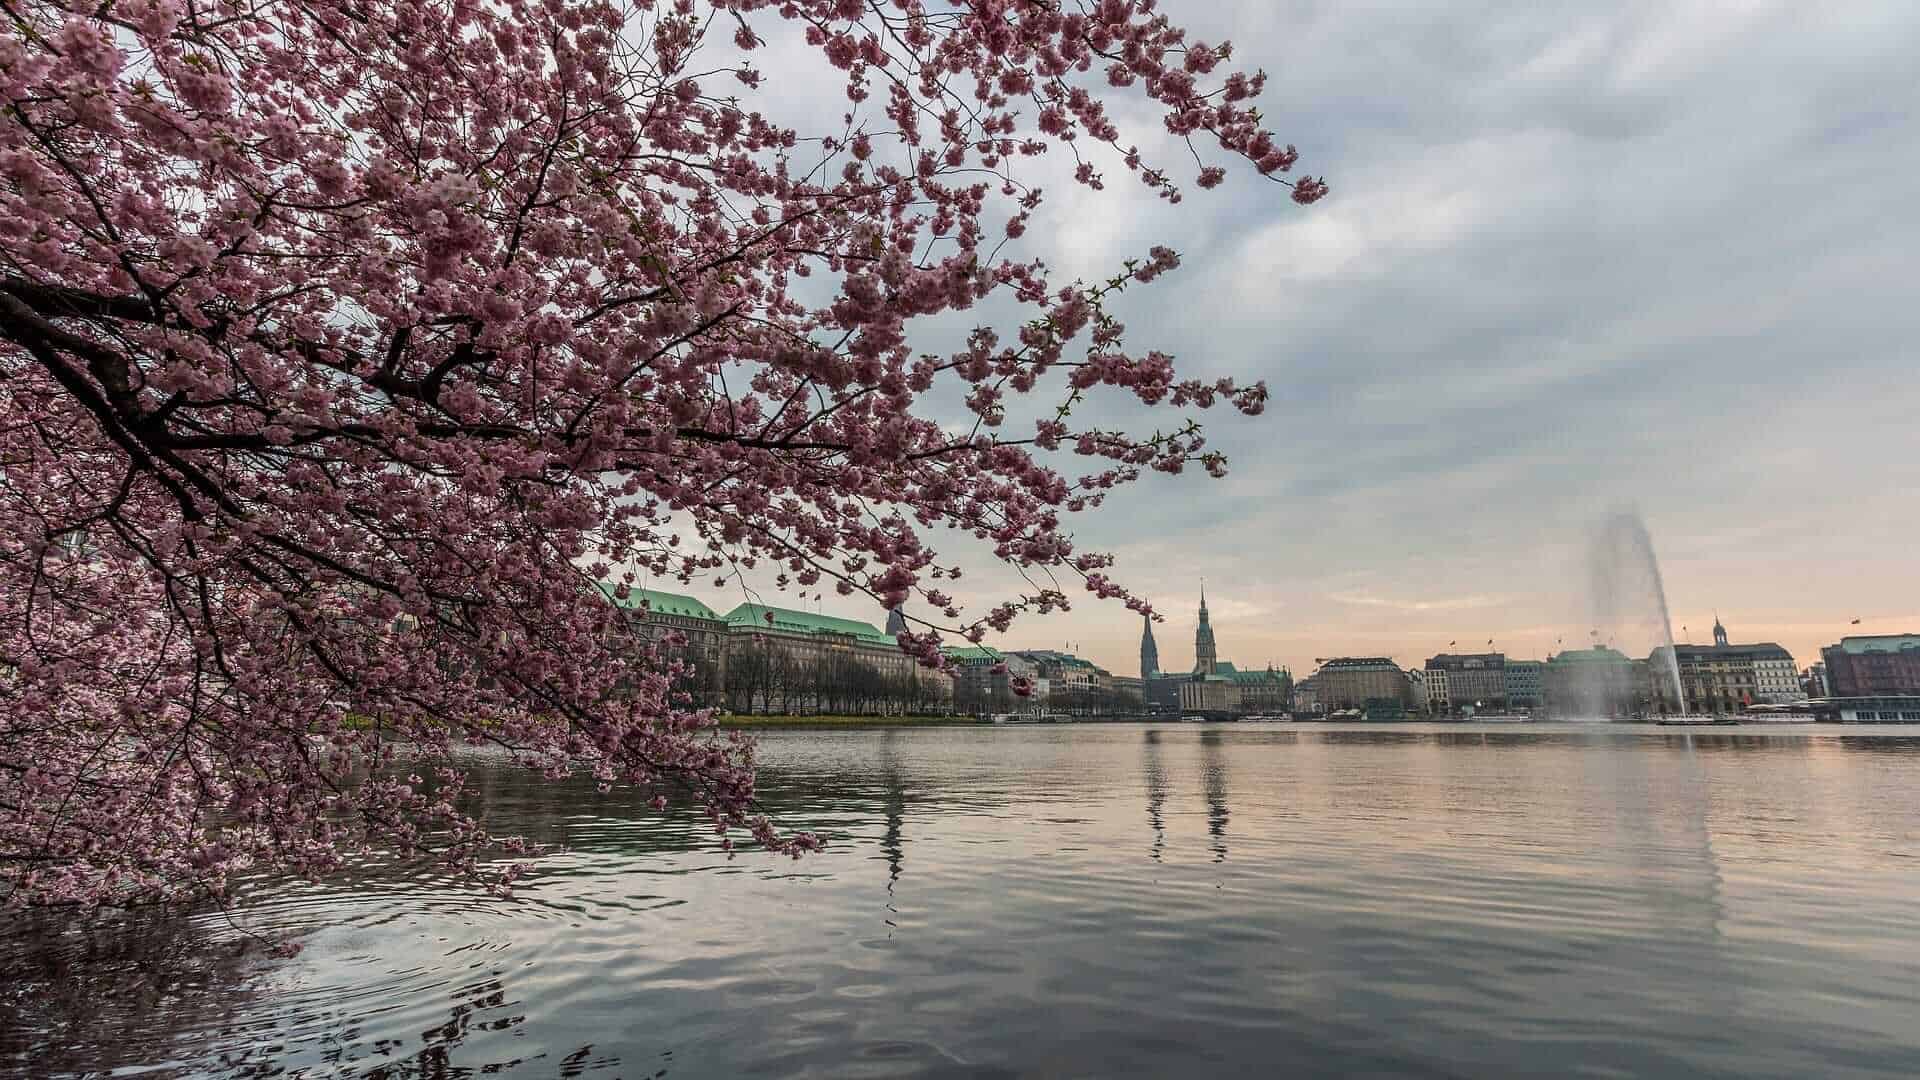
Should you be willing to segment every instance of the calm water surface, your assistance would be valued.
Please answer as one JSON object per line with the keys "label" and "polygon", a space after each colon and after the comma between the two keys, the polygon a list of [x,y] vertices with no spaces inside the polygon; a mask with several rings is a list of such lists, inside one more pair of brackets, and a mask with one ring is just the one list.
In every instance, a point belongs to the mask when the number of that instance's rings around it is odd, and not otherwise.
{"label": "calm water surface", "polygon": [[0,930],[0,1072],[28,1075],[467,1077],[1486,1075],[1904,1077],[1920,1073],[1920,729],[1769,728],[1707,731],[1583,726],[1525,728],[1119,725],[772,733],[763,786],[783,823],[825,831],[830,852],[800,861],[716,854],[700,834],[581,784],[557,789],[483,766],[485,807],[496,828],[563,845],[512,902],[482,898],[439,882],[364,875],[358,882],[268,890],[235,915],[242,927],[304,940],[294,960],[262,957],[220,916],[144,918],[78,932],[33,919]]}

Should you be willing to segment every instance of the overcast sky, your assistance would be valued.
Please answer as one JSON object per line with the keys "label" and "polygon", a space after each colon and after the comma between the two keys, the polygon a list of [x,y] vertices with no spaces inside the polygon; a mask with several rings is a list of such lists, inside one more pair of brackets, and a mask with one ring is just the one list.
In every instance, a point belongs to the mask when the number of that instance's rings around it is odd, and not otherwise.
{"label": "overcast sky", "polygon": [[[1915,112],[1920,3],[1472,4],[1167,0],[1164,7],[1206,40],[1233,39],[1238,63],[1270,72],[1263,114],[1334,194],[1305,209],[1247,171],[1168,210],[1131,182],[1098,194],[1056,183],[1028,249],[1064,270],[1098,277],[1157,242],[1180,250],[1183,269],[1126,299],[1130,346],[1173,351],[1190,374],[1267,379],[1274,399],[1260,419],[1211,414],[1210,438],[1234,460],[1229,479],[1151,477],[1075,526],[1085,545],[1118,553],[1118,578],[1144,592],[1168,618],[1156,627],[1163,669],[1192,665],[1193,609],[1203,575],[1223,660],[1311,671],[1316,657],[1382,653],[1412,665],[1453,642],[1531,657],[1586,643],[1591,623],[1587,546],[1604,513],[1630,503],[1642,512],[1663,562],[1676,636],[1704,641],[1717,609],[1737,640],[1779,640],[1804,665],[1845,632],[1920,631],[1920,382],[1913,343],[1920,328],[1920,121]],[[1136,670],[1139,624],[1120,607],[1083,600],[1072,613],[1022,622],[1003,647],[1064,645],[1120,673]],[[1126,141],[1165,146],[1145,110],[1121,108]],[[880,617],[829,598],[829,611]]]}

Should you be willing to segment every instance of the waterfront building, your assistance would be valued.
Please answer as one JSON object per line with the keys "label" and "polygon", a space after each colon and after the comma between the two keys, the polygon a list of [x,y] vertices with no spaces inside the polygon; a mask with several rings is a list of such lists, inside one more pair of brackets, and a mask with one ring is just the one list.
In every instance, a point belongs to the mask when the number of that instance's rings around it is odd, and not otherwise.
{"label": "waterfront building", "polygon": [[1187,714],[1222,716],[1235,712],[1229,699],[1231,691],[1226,679],[1218,676],[1195,676],[1181,681],[1178,685],[1180,711]]}
{"label": "waterfront building", "polygon": [[[942,651],[949,661],[954,685],[953,696],[955,711],[968,715],[1012,714],[1029,716],[1045,714],[1050,700],[1050,684],[1034,662],[1017,653],[1005,653],[986,645],[944,646]],[[1030,693],[1023,695],[1014,692],[1014,684],[1019,678],[1031,683]]]}
{"label": "waterfront building", "polygon": [[1410,708],[1422,712],[1431,712],[1431,703],[1427,687],[1427,674],[1423,669],[1411,668],[1406,670],[1409,693],[1408,697]]}
{"label": "waterfront building", "polygon": [[1235,705],[1240,715],[1275,715],[1290,711],[1293,704],[1293,681],[1290,670],[1269,664],[1264,671],[1234,671],[1231,676],[1237,697]]}
{"label": "waterfront building", "polygon": [[1117,715],[1131,712],[1139,708],[1137,700],[1123,696],[1119,691],[1114,676],[1105,669],[1073,654],[1055,650],[1020,650],[1009,654],[1022,657],[1034,664],[1039,677],[1047,680],[1050,686],[1048,708],[1050,712],[1078,716]]}
{"label": "waterfront building", "polygon": [[1801,673],[1801,684],[1803,690],[1809,698],[1825,698],[1830,696],[1826,665],[1822,662],[1812,664]]}
{"label": "waterfront building", "polygon": [[1734,713],[1756,704],[1783,704],[1806,699],[1792,655],[1776,643],[1730,644],[1728,632],[1716,617],[1713,646],[1675,644],[1673,654],[1686,698],[1685,702],[1674,702],[1671,681],[1659,676],[1666,668],[1666,646],[1659,646],[1648,659],[1649,675],[1659,708],[1669,711]]}
{"label": "waterfront building", "polygon": [[1450,684],[1449,674],[1445,668],[1430,670],[1422,669],[1421,673],[1426,692],[1425,705],[1427,711],[1433,715],[1445,715],[1448,711]]}
{"label": "waterfront building", "polygon": [[1372,715],[1391,711],[1403,714],[1409,693],[1409,685],[1405,672],[1388,657],[1342,657],[1323,661],[1313,677],[1318,705],[1329,712],[1347,709],[1365,709]]}
{"label": "waterfront building", "polygon": [[1096,674],[1099,670],[1094,664],[1070,653],[1054,650],[1015,650],[1011,653],[1034,664],[1040,676],[1049,679],[1051,694],[1059,699],[1090,695],[1095,691],[1097,682]]}
{"label": "waterfront building", "polygon": [[1180,710],[1180,686],[1188,680],[1190,676],[1159,673],[1144,682],[1144,697],[1147,711],[1154,714],[1173,714]]}
{"label": "waterfront building", "polygon": [[1596,718],[1635,715],[1646,703],[1645,676],[1637,670],[1634,661],[1616,650],[1601,645],[1590,649],[1566,650],[1548,658],[1543,673],[1543,696],[1545,705],[1550,714],[1563,717]]}
{"label": "waterfront building", "polygon": [[1296,713],[1312,714],[1322,711],[1319,696],[1319,684],[1316,676],[1311,675],[1296,684],[1293,693],[1294,709]]}
{"label": "waterfront building", "polygon": [[1542,707],[1545,701],[1544,684],[1545,662],[1536,660],[1510,660],[1506,662],[1504,670],[1507,708],[1516,709],[1533,709]]}
{"label": "waterfront building", "polygon": [[1447,695],[1445,702],[1448,713],[1465,708],[1500,708],[1507,703],[1506,658],[1501,652],[1475,654],[1439,654],[1429,659],[1424,666],[1426,671],[1442,671],[1446,673]]}
{"label": "waterfront building", "polygon": [[667,591],[628,587],[625,596],[620,596],[618,587],[607,582],[600,586],[610,601],[624,613],[628,630],[650,646],[657,646],[672,633],[680,642],[665,649],[667,655],[685,662],[691,668],[680,679],[676,688],[689,694],[693,704],[702,707],[718,704],[724,691],[724,674],[729,624],[707,604],[693,597]]}
{"label": "waterfront building", "polygon": [[734,712],[891,714],[943,710],[952,697],[952,677],[924,669],[900,649],[896,640],[868,622],[755,603],[741,603],[723,617],[728,627],[724,685],[726,701]]}
{"label": "waterfront building", "polygon": [[[651,644],[673,639],[666,653],[689,667],[675,684],[697,706],[725,707],[735,712],[896,714],[945,710],[952,693],[952,677],[924,669],[899,649],[896,638],[864,622],[798,610],[747,603],[722,616],[696,597],[659,590],[628,588],[622,597],[618,586],[602,582],[603,593],[628,616],[627,625],[637,638]],[[904,618],[895,610],[888,622]]]}
{"label": "waterfront building", "polygon": [[1920,634],[1845,636],[1840,642],[1821,650],[1828,696],[1835,698],[1920,694]]}

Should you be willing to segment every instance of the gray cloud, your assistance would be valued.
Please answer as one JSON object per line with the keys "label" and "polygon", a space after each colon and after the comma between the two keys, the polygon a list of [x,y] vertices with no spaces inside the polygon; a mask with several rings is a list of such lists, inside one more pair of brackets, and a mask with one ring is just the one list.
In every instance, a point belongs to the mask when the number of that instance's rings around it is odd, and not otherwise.
{"label": "gray cloud", "polygon": [[[1910,555],[1920,531],[1915,287],[1920,218],[1911,205],[1920,163],[1912,58],[1920,49],[1920,7],[1909,3],[1452,4],[1169,0],[1167,8],[1205,40],[1233,39],[1238,63],[1270,72],[1263,114],[1335,192],[1309,209],[1247,172],[1169,209],[1107,161],[1108,192],[1078,189],[1058,153],[1039,171],[1050,195],[1025,248],[1067,273],[1101,277],[1155,243],[1178,247],[1184,268],[1119,303],[1133,346],[1176,352],[1189,374],[1267,379],[1275,397],[1262,419],[1213,415],[1209,437],[1235,460],[1229,479],[1150,477],[1078,525],[1085,543],[1120,554],[1119,574],[1171,617],[1157,635],[1169,667],[1185,663],[1199,578],[1206,576],[1224,657],[1310,668],[1313,657],[1364,650],[1416,661],[1458,638],[1535,656],[1586,636],[1585,539],[1603,511],[1625,502],[1641,507],[1663,555],[1676,625],[1708,626],[1716,607],[1738,636],[1779,638],[1804,662],[1861,616],[1864,630],[1920,629],[1920,591]],[[1118,670],[1132,669],[1138,624],[1110,605],[1082,604],[1069,614],[1017,626],[1012,644],[1082,643],[1084,652]],[[1127,140],[1170,164],[1184,157],[1137,100],[1113,101]],[[787,84],[787,107],[817,111],[809,130],[843,110],[836,92]],[[1140,410],[1113,395],[1090,404],[1082,418],[1140,421]],[[1016,579],[971,560],[970,600]],[[927,327],[924,348],[949,348],[964,326]]]}
{"label": "gray cloud", "polygon": [[[1276,397],[1260,421],[1214,417],[1210,434],[1236,463],[1227,482],[1155,478],[1120,496],[1081,533],[1122,554],[1122,574],[1174,616],[1161,650],[1181,657],[1198,577],[1245,597],[1261,614],[1219,619],[1223,651],[1308,665],[1314,655],[1391,646],[1412,660],[1460,637],[1542,654],[1567,633],[1584,640],[1584,536],[1603,509],[1627,500],[1643,507],[1667,562],[1677,621],[1707,623],[1715,605],[1737,630],[1781,638],[1805,661],[1860,608],[1895,617],[1920,612],[1909,555],[1916,532],[1914,259],[1920,224],[1909,204],[1920,146],[1910,81],[1920,15],[1913,5],[1651,4],[1634,7],[1296,4],[1179,5],[1204,39],[1234,38],[1238,60],[1270,71],[1268,117],[1336,187],[1330,200],[1302,211],[1250,176],[1168,211],[1125,188],[1094,195],[1056,186],[1045,230],[1053,261],[1090,275],[1158,241],[1180,247],[1184,270],[1122,304],[1134,346],[1174,350],[1192,374],[1267,378]],[[1063,632],[1112,665],[1128,665],[1134,637],[1108,613],[1076,610]]]}

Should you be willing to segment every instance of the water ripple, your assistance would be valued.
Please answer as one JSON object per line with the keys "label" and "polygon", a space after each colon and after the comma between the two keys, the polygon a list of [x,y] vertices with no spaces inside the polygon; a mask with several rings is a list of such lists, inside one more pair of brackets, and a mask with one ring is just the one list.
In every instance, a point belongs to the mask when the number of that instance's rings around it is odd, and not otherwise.
{"label": "water ripple", "polygon": [[1781,731],[1677,734],[1656,730],[1102,727],[779,733],[765,739],[764,798],[783,824],[821,830],[829,851],[802,861],[713,852],[703,829],[581,785],[550,787],[481,760],[475,782],[493,825],[552,845],[514,901],[483,897],[429,874],[368,868],[328,886],[263,884],[233,916],[240,928],[304,943],[294,960],[268,960],[220,914],[127,916],[79,928],[42,915],[0,935],[0,1074],[175,1076],[1158,1076],[1295,1072],[1437,1077],[1491,1074],[1906,1077],[1920,1064],[1920,945],[1910,927],[1920,880],[1920,741],[1915,732]]}

